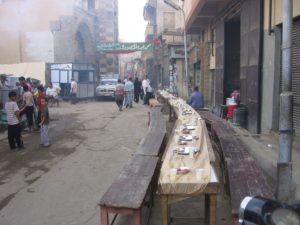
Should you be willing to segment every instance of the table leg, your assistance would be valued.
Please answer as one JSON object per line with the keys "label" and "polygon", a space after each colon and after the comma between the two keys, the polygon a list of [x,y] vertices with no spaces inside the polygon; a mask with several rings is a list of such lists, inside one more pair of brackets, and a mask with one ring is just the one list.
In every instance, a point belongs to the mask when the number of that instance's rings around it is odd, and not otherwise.
{"label": "table leg", "polygon": [[109,222],[108,211],[106,207],[101,206],[100,209],[100,215],[101,221],[101,225],[109,225]]}
{"label": "table leg", "polygon": [[169,107],[169,122],[172,122],[172,108],[170,104]]}
{"label": "table leg", "polygon": [[169,225],[169,217],[170,219],[169,211],[168,200],[168,196],[166,195],[160,195],[160,201],[161,211],[162,225]]}
{"label": "table leg", "polygon": [[216,225],[216,217],[217,199],[217,195],[215,194],[206,194],[205,197],[205,216],[207,223],[207,224],[212,225]]}
{"label": "table leg", "polygon": [[141,216],[141,208],[140,210],[136,210],[134,213],[134,224],[137,225],[142,225]]}

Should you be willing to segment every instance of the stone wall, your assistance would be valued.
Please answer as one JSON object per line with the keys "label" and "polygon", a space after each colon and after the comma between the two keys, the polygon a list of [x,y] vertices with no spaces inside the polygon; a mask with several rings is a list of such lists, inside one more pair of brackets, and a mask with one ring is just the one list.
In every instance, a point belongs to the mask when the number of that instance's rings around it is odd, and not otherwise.
{"label": "stone wall", "polygon": [[[41,3],[37,0],[29,0],[25,3],[12,3],[8,2],[0,6],[0,13],[5,16],[0,21],[0,34],[3,39],[0,44],[1,49],[0,56],[0,63],[10,63],[33,62],[41,61],[55,63],[94,63],[98,69],[96,73],[118,73],[118,56],[110,54],[101,54],[96,52],[96,44],[100,42],[118,42],[118,0],[95,0],[95,8],[88,8],[85,1],[63,0],[65,1],[53,0],[46,0]],[[29,7],[32,3],[34,6],[34,12],[23,10],[24,5]],[[13,15],[14,10],[20,11],[24,21],[20,21],[20,15]],[[9,24],[16,24],[13,26],[3,26]],[[12,20],[8,23],[5,17]],[[20,22],[24,25],[20,28]],[[32,17],[36,18],[31,21]],[[57,8],[57,11],[52,11]]]}

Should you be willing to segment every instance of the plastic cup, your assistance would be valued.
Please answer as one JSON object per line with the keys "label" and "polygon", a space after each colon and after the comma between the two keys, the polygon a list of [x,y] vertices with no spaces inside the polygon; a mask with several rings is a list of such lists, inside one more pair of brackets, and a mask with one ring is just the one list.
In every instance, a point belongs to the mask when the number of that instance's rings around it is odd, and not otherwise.
{"label": "plastic cup", "polygon": [[196,178],[198,181],[202,180],[204,171],[205,170],[201,168],[197,168],[199,169],[196,169]]}
{"label": "plastic cup", "polygon": [[175,168],[171,168],[170,171],[170,179],[171,181],[175,181],[177,173],[177,169]]}

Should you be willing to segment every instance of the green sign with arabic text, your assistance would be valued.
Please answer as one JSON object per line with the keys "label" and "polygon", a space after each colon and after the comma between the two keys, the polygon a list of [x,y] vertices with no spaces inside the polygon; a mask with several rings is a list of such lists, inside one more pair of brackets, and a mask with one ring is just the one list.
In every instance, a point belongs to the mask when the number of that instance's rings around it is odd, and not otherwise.
{"label": "green sign with arabic text", "polygon": [[138,42],[136,43],[101,43],[96,46],[97,51],[108,52],[123,52],[140,51],[149,51],[153,50],[153,43],[151,42]]}

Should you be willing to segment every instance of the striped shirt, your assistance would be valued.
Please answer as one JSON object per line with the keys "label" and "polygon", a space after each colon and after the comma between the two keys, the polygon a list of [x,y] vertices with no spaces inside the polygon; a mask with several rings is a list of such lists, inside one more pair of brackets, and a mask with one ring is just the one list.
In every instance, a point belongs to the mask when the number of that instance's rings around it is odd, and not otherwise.
{"label": "striped shirt", "polygon": [[16,117],[15,112],[19,111],[19,108],[16,102],[12,101],[10,101],[5,104],[5,109],[7,116],[8,125],[14,125],[19,124],[19,120],[17,116]]}

